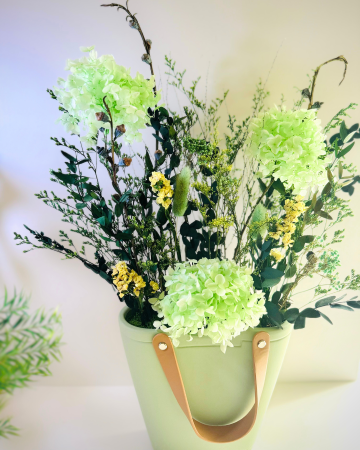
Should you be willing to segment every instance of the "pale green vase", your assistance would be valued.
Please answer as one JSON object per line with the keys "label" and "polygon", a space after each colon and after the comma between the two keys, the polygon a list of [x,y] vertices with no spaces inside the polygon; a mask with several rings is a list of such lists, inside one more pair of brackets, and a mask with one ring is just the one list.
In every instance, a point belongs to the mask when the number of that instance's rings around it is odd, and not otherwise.
{"label": "pale green vase", "polygon": [[125,308],[120,313],[120,329],[130,370],[148,432],[154,450],[210,450],[214,449],[233,450],[251,450],[274,389],[286,351],[293,326],[285,322],[282,329],[272,328],[263,328],[249,329],[233,340],[234,348],[228,348],[225,355],[220,350],[219,345],[213,345],[208,337],[195,337],[190,343],[183,339],[175,350],[192,414],[196,420],[209,425],[225,425],[235,422],[247,414],[254,404],[254,383],[253,376],[252,343],[254,335],[260,331],[266,331],[270,336],[270,350],[265,385],[261,398],[256,423],[250,433],[236,442],[222,444],[206,442],[196,435],[173,395],[152,345],[152,338],[160,331],[134,327],[124,319],[129,309]]}

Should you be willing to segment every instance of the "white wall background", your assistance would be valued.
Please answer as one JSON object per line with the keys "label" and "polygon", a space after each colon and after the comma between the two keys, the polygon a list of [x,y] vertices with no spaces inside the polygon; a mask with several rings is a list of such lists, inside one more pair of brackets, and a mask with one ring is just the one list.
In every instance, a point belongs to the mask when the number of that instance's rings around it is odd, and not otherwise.
{"label": "white wall background", "polygon": [[[22,255],[22,247],[16,247],[12,236],[14,230],[23,234],[23,223],[54,237],[63,226],[58,213],[42,204],[32,194],[43,189],[60,191],[49,180],[49,168],[58,169],[63,163],[63,157],[50,140],[50,136],[66,136],[62,127],[55,122],[59,115],[56,102],[52,101],[45,90],[53,86],[58,76],[66,76],[64,69],[66,58],[80,58],[79,46],[94,45],[100,54],[113,53],[118,63],[147,74],[149,68],[139,60],[143,52],[140,36],[126,25],[124,13],[99,7],[98,0],[42,0],[7,2],[1,3],[2,26],[0,30],[1,52],[0,127],[0,287],[16,288],[32,294],[32,306],[60,307],[63,313],[64,335],[63,361],[53,366],[54,377],[39,381],[45,385],[109,385],[132,384],[117,326],[117,316],[121,306],[111,289],[103,280],[73,261],[62,261],[57,254],[40,251]],[[221,95],[224,90],[231,89],[223,113],[236,114],[241,120],[249,114],[255,83],[261,76],[271,93],[270,105],[278,101],[283,92],[290,108],[297,94],[294,87],[303,88],[307,86],[306,74],[326,60],[342,54],[349,60],[348,74],[344,83],[338,88],[344,66],[337,62],[325,67],[320,73],[315,99],[325,102],[319,116],[325,122],[350,102],[360,102],[359,2],[355,0],[302,0],[255,0],[249,1],[227,0],[130,0],[130,8],[136,12],[146,36],[153,41],[152,55],[159,83],[165,84],[163,56],[169,53],[178,63],[179,69],[186,68],[188,82],[200,75],[204,78],[200,91],[205,94],[206,83],[208,98]],[[331,312],[335,327],[319,321],[310,321],[306,329],[294,333],[281,376],[282,380],[343,380],[356,378],[360,354],[360,313]],[[356,217],[346,222],[347,236],[339,250],[343,261],[341,273],[345,276],[352,267],[360,269],[358,234],[360,188],[351,199]],[[355,163],[360,163],[360,150],[355,148],[349,158]],[[354,111],[347,125],[360,120],[360,111]],[[299,306],[307,300],[302,296]]]}

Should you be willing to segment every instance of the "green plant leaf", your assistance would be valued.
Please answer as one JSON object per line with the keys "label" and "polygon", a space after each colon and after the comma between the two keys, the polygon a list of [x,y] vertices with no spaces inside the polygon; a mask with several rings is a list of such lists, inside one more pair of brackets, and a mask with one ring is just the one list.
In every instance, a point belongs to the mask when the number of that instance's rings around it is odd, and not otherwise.
{"label": "green plant leaf", "polygon": [[100,225],[105,226],[106,222],[106,218],[103,216],[101,217],[96,219]]}
{"label": "green plant leaf", "polygon": [[146,169],[148,172],[152,172],[154,170],[153,167],[152,162],[149,155],[148,151],[146,151],[145,156],[145,165]]}
{"label": "green plant leaf", "polygon": [[261,290],[262,288],[261,280],[259,276],[257,275],[252,274],[253,282],[254,282],[254,286],[256,290]]}
{"label": "green plant leaf", "polygon": [[347,304],[349,306],[356,309],[360,309],[360,301],[348,301]]}
{"label": "green plant leaf", "polygon": [[294,323],[298,317],[299,315],[299,309],[297,308],[290,308],[292,309],[288,309],[284,314],[285,319],[290,323]]}
{"label": "green plant leaf", "polygon": [[262,283],[262,287],[265,288],[273,287],[274,286],[278,284],[281,280],[281,278],[268,278],[270,279],[265,279]]}
{"label": "green plant leaf", "polygon": [[332,187],[331,183],[329,182],[328,182],[323,189],[321,194],[322,196],[326,196],[326,195],[330,194]]}
{"label": "green plant leaf", "polygon": [[113,249],[112,251],[113,253],[121,258],[121,260],[125,261],[129,261],[130,259],[130,257],[127,252],[121,249]]}
{"label": "green plant leaf", "polygon": [[163,126],[160,127],[160,132],[162,135],[164,139],[164,140],[168,140],[169,138],[169,129],[167,127]]}
{"label": "green plant leaf", "polygon": [[77,175],[67,174],[60,172],[51,171],[52,176],[53,175],[61,181],[65,183],[66,184],[76,184],[78,183],[78,179]]}
{"label": "green plant leaf", "polygon": [[127,191],[121,196],[121,197],[119,201],[119,203],[123,203],[127,201],[130,196],[131,192],[132,194],[132,189],[131,189]]}
{"label": "green plant leaf", "polygon": [[314,241],[315,237],[316,236],[310,235],[304,235],[299,238],[300,240],[305,242],[306,243],[310,243]]}
{"label": "green plant leaf", "polygon": [[277,291],[272,295],[272,299],[271,301],[276,304],[278,304],[281,297],[281,293],[278,291]]}
{"label": "green plant leaf", "polygon": [[156,131],[160,131],[160,121],[158,119],[152,118],[150,120],[151,125]]}
{"label": "green plant leaf", "polygon": [[99,186],[96,186],[90,183],[82,183],[81,185],[83,189],[86,189],[90,194],[92,193],[88,191],[100,191],[100,190]]}
{"label": "green plant leaf", "polygon": [[300,240],[300,237],[299,239],[295,241],[292,248],[294,252],[298,253],[298,252],[302,251],[305,245],[305,242]]}
{"label": "green plant leaf", "polygon": [[323,218],[327,219],[328,220],[333,220],[333,219],[327,212],[320,210],[322,211],[318,211],[317,214],[318,215]]}
{"label": "green plant leaf", "polygon": [[295,241],[292,250],[297,253],[303,250],[305,244],[310,243],[315,239],[315,236],[309,235],[305,235],[300,237]]}
{"label": "green plant leaf", "polygon": [[116,216],[119,217],[121,216],[119,215],[121,215],[123,211],[124,203],[117,203],[115,206],[115,211],[114,211]]}
{"label": "green plant leaf", "polygon": [[165,152],[156,162],[156,167],[159,167],[164,163],[167,156],[167,155]]}
{"label": "green plant leaf", "polygon": [[64,156],[70,161],[74,163],[78,162],[77,161],[75,157],[66,152],[62,150],[61,151],[62,155]]}
{"label": "green plant leaf", "polygon": [[342,141],[344,141],[348,133],[346,128],[345,121],[342,121],[340,125],[340,136]]}
{"label": "green plant leaf", "polygon": [[77,172],[77,168],[75,164],[66,162],[67,163],[65,163],[67,167],[68,167],[71,172],[75,173]]}
{"label": "green plant leaf", "polygon": [[76,206],[77,209],[80,210],[81,210],[86,207],[86,203],[77,203]]}
{"label": "green plant leaf", "polygon": [[100,271],[99,275],[108,282],[111,283],[113,282],[111,281],[113,281],[111,276],[105,272],[101,270]]}
{"label": "green plant leaf", "polygon": [[342,304],[334,303],[335,304],[330,304],[330,306],[331,308],[340,309],[348,311],[355,311],[350,307]]}
{"label": "green plant leaf", "polygon": [[295,264],[291,266],[290,267],[285,273],[285,278],[292,278],[296,273],[296,271],[297,269]]}
{"label": "green plant leaf", "polygon": [[159,136],[153,133],[152,136],[156,138],[155,139],[163,144],[165,142],[164,139],[163,139]]}
{"label": "green plant leaf", "polygon": [[353,147],[355,144],[355,142],[352,143],[344,149],[338,154],[338,158],[344,157]]}
{"label": "green plant leaf", "polygon": [[273,182],[272,187],[280,193],[280,194],[285,195],[286,191],[284,184],[282,183],[280,179],[278,179]]}
{"label": "green plant leaf", "polygon": [[323,313],[319,311],[321,316],[322,317],[332,325],[333,325],[333,324],[329,317]]}
{"label": "green plant leaf", "polygon": [[321,210],[324,204],[323,203],[322,199],[320,197],[316,202],[314,207],[314,211],[315,213]]}
{"label": "green plant leaf", "polygon": [[297,319],[295,321],[294,325],[294,329],[301,329],[305,328],[306,320],[306,318],[299,315]]}
{"label": "green plant leaf", "polygon": [[164,116],[169,117],[169,113],[168,113],[167,109],[166,109],[163,107],[159,107],[159,109],[158,109],[160,114]]}
{"label": "green plant leaf", "polygon": [[167,220],[165,208],[161,206],[158,211],[157,214],[156,219],[159,224],[163,226],[165,225],[168,219]]}
{"label": "green plant leaf", "polygon": [[177,168],[180,164],[180,159],[178,155],[174,154],[173,154],[170,159],[170,166],[173,170],[173,168]]}
{"label": "green plant leaf", "polygon": [[315,309],[311,308],[307,308],[299,313],[301,317],[312,318],[318,318],[321,316],[320,312]]}
{"label": "green plant leaf", "polygon": [[281,278],[283,275],[284,277],[284,272],[281,271],[270,267],[266,267],[264,271],[261,274],[261,276],[265,279],[270,279]]}
{"label": "green plant leaf", "polygon": [[315,308],[324,307],[322,306],[327,306],[333,302],[335,300],[336,296],[331,296],[318,300],[315,304]]}
{"label": "green plant leaf", "polygon": [[280,327],[283,321],[283,317],[279,309],[279,306],[274,303],[270,302],[265,302],[265,306],[268,314],[269,319],[277,326]]}
{"label": "green plant leaf", "polygon": [[[277,269],[283,272],[285,272],[287,266],[286,259],[287,258],[283,258],[277,265]],[[268,252],[264,253],[267,255]]]}

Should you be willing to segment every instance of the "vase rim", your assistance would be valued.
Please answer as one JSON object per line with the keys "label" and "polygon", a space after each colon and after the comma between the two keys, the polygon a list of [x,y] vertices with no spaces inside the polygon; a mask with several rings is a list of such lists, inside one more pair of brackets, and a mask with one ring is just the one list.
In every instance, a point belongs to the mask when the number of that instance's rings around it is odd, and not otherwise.
{"label": "vase rim", "polygon": [[[120,328],[122,334],[133,340],[147,343],[151,343],[155,335],[164,332],[157,329],[150,329],[137,327],[126,321],[126,316],[130,309],[125,307],[120,311],[119,318]],[[263,328],[250,328],[234,338],[233,338],[232,342],[235,347],[241,346],[243,341],[251,342],[256,334],[263,331],[269,333],[271,342],[280,340],[286,338],[291,332],[293,328],[293,325],[285,321],[282,325],[282,329],[273,327]],[[206,336],[202,337],[194,336],[192,341],[188,341],[188,336],[185,336],[179,339],[180,342],[179,347],[189,347],[220,346],[220,344],[213,344],[210,338]]]}

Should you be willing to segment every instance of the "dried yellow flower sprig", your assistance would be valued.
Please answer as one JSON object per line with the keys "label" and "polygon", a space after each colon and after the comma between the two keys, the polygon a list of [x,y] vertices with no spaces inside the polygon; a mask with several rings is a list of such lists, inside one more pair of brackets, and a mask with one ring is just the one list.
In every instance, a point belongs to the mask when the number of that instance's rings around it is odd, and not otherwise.
{"label": "dried yellow flower sprig", "polygon": [[298,217],[307,210],[306,206],[303,200],[303,196],[297,195],[294,200],[286,199],[284,207],[286,213],[285,217],[277,225],[277,230],[274,232],[269,232],[269,236],[277,240],[282,239],[282,245],[286,251],[290,245],[291,247],[294,241],[291,237],[296,229],[295,223],[298,222]]}
{"label": "dried yellow flower sprig", "polygon": [[281,261],[284,257],[284,256],[279,250],[275,249],[271,249],[270,254],[275,260],[277,262]]}
{"label": "dried yellow flower sprig", "polygon": [[158,192],[158,196],[156,202],[161,205],[166,209],[168,209],[171,203],[171,199],[174,192],[170,185],[170,180],[166,179],[162,173],[158,172],[152,172],[152,176],[149,179],[153,192]]}
{"label": "dried yellow flower sprig", "polygon": [[149,283],[153,290],[152,294],[153,293],[154,293],[159,290],[159,286],[158,283],[157,283],[154,281],[150,281],[150,283]]}
{"label": "dried yellow flower sprig", "polygon": [[209,227],[218,228],[223,228],[226,232],[232,225],[233,227],[234,223],[232,219],[228,216],[226,216],[222,217],[216,218],[209,222],[208,225]]}
{"label": "dried yellow flower sprig", "polygon": [[121,262],[117,263],[113,270],[112,276],[113,278],[113,282],[116,286],[119,292],[120,298],[124,297],[124,295],[128,293],[129,287],[132,288],[134,294],[139,298],[140,290],[146,286],[146,283],[140,275],[139,275],[133,270],[130,271],[125,262]]}

